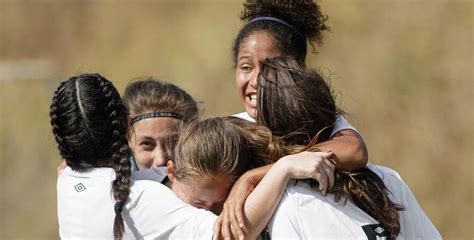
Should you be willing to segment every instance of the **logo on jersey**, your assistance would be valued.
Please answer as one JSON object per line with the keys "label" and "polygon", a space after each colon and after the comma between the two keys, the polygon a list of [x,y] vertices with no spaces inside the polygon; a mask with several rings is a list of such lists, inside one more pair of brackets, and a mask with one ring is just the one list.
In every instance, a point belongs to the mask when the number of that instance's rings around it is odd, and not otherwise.
{"label": "logo on jersey", "polygon": [[371,224],[363,226],[362,227],[363,230],[367,236],[368,240],[379,240],[386,239],[389,235],[389,233],[382,225],[378,224]]}
{"label": "logo on jersey", "polygon": [[74,187],[77,192],[81,192],[87,189],[85,187],[82,183],[80,183],[74,186]]}

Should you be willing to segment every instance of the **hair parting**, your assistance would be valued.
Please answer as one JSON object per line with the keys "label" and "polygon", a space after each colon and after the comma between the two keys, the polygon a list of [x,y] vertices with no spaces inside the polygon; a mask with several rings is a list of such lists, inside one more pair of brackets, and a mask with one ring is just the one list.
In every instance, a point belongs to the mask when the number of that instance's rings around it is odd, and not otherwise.
{"label": "hair parting", "polygon": [[111,82],[98,74],[81,74],[60,83],[54,94],[50,109],[51,125],[60,154],[64,158],[71,169],[77,171],[87,171],[93,168],[104,167],[113,167],[117,178],[113,181],[111,192],[116,202],[114,208],[115,216],[113,234],[116,239],[122,239],[124,228],[122,213],[123,208],[127,201],[130,191],[130,186],[131,167],[128,158],[130,151],[126,137],[126,110],[117,91]]}

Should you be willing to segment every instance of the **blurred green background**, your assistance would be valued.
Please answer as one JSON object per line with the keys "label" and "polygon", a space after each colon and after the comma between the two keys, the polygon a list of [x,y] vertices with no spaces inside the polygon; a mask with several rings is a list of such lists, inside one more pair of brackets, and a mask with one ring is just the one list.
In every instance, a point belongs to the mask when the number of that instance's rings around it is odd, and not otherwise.
{"label": "blurred green background", "polygon": [[[56,210],[56,167],[60,159],[50,130],[49,119],[49,106],[53,91],[60,81],[82,72],[99,72],[114,82],[121,92],[132,78],[151,75],[178,84],[202,102],[204,116],[227,115],[242,111],[235,88],[231,55],[231,42],[242,24],[237,17],[243,0],[93,0],[0,0],[0,151],[0,239],[50,239],[58,237]],[[323,0],[322,11],[328,15],[332,32],[326,36],[324,44],[318,55],[309,55],[309,65],[323,70],[330,78],[332,86],[338,90],[338,101],[345,110],[351,114],[350,120],[362,133],[369,148],[371,162],[388,166],[397,170],[412,189],[422,207],[446,239],[473,239],[473,138],[474,134],[473,115],[473,28],[473,2],[456,0]]]}

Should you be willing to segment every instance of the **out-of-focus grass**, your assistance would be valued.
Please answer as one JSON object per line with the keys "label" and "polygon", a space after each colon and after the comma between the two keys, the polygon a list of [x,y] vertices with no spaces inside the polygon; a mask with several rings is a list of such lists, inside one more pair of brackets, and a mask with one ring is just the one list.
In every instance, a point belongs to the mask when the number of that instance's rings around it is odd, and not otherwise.
{"label": "out-of-focus grass", "polygon": [[[52,93],[59,81],[82,72],[100,72],[115,83],[121,92],[132,78],[151,75],[173,82],[181,86],[204,104],[206,116],[231,114],[243,110],[238,100],[233,80],[233,69],[230,52],[232,40],[241,25],[238,19],[241,1],[173,1],[169,0],[97,1],[50,0],[46,1],[0,0],[0,63],[28,59],[45,59],[54,65],[48,77],[41,75],[25,79],[0,72],[0,145],[1,149],[0,170],[0,239],[46,239],[57,238],[57,226],[55,192],[56,168],[59,158],[50,130],[48,112]],[[333,0],[322,2],[323,11],[328,14],[332,33],[328,34],[319,55],[308,57],[308,65],[332,71],[331,84],[338,92],[339,101],[363,135],[369,149],[370,161],[395,168],[410,186],[424,210],[445,237],[455,239],[471,239],[473,220],[473,124],[473,9],[472,1],[380,1],[372,0],[354,1]]]}

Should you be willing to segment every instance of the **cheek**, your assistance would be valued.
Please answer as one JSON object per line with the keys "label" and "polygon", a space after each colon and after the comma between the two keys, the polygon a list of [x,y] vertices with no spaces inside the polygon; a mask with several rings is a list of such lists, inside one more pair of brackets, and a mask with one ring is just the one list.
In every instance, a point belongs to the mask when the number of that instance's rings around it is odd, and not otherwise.
{"label": "cheek", "polygon": [[248,77],[248,74],[243,73],[238,70],[236,70],[235,74],[235,78],[237,90],[240,98],[243,99],[244,99],[246,89],[250,80]]}
{"label": "cheek", "polygon": [[146,151],[144,150],[139,147],[137,147],[133,149],[133,152],[134,158],[140,170],[146,169],[151,167],[153,160],[151,153],[152,152]]}

